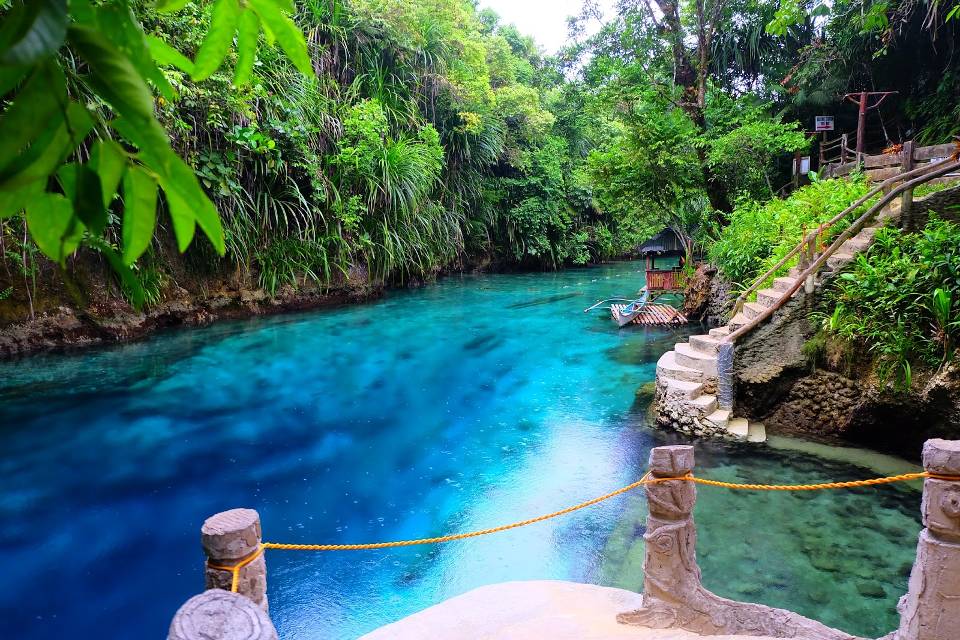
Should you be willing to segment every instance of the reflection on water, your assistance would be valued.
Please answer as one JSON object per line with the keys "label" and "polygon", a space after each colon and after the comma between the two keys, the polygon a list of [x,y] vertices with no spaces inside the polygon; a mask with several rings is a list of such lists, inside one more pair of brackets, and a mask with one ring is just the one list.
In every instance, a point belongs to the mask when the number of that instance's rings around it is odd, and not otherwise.
{"label": "reflection on water", "polygon": [[[631,293],[642,286],[642,266],[627,263],[559,273],[449,279],[418,291],[394,293],[377,303],[320,312],[215,325],[108,350],[0,364],[0,420],[5,438],[0,463],[0,544],[9,588],[0,593],[0,613],[16,639],[49,638],[68,628],[78,637],[124,638],[127,627],[141,629],[144,637],[162,637],[174,609],[203,585],[197,531],[205,516],[228,507],[257,507],[268,540],[341,543],[410,538],[491,526],[566,507],[631,482],[643,473],[650,446],[679,439],[645,427],[642,406],[634,407],[636,388],[653,378],[657,357],[686,335],[674,329],[614,328],[606,311],[582,314],[584,301]],[[637,588],[641,583],[644,501],[638,493],[524,529],[439,546],[343,553],[268,552],[270,610],[284,639],[350,638],[473,587],[498,581],[555,578]],[[697,511],[704,582],[720,594],[788,607],[859,634],[876,636],[890,629],[918,530],[919,494],[906,486],[814,494],[745,494],[703,489]],[[697,442],[698,469],[713,478],[804,483],[870,474],[869,469],[826,458],[817,451]]]}

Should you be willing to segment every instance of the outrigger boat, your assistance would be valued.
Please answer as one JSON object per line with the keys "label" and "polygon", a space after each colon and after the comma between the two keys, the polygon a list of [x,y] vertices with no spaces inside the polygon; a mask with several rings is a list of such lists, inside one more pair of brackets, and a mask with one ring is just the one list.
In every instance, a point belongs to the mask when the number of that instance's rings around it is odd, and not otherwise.
{"label": "outrigger boat", "polygon": [[626,302],[626,305],[611,304],[610,309],[613,318],[621,328],[632,322],[639,316],[648,303],[650,298],[650,290],[646,287],[643,288],[641,297],[636,299],[620,298],[610,298],[602,300],[584,310],[585,313],[607,303]]}

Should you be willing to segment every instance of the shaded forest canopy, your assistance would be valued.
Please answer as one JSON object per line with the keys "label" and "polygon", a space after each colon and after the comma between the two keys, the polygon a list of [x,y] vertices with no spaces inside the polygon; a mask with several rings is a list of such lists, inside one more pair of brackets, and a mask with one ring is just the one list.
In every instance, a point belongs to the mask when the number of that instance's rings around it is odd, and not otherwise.
{"label": "shaded forest canopy", "polygon": [[546,55],[531,38],[468,0],[219,0],[209,1],[4,1],[0,10],[0,141],[0,300],[32,301],[40,279],[70,277],[83,258],[109,265],[119,291],[137,306],[160,302],[171,283],[171,263],[179,261],[199,277],[225,278],[275,294],[282,286],[328,285],[358,272],[371,283],[401,283],[429,278],[444,270],[484,266],[552,268],[622,256],[666,226],[688,240],[710,241],[726,225],[735,206],[770,199],[788,178],[793,152],[810,152],[813,115],[836,114],[839,130],[854,130],[856,109],[839,101],[844,92],[877,89],[899,91],[871,120],[871,143],[877,148],[907,139],[939,143],[960,132],[960,66],[956,53],[957,8],[945,2],[905,1],[622,0],[603,18],[591,0],[570,20],[571,44],[554,55]]}

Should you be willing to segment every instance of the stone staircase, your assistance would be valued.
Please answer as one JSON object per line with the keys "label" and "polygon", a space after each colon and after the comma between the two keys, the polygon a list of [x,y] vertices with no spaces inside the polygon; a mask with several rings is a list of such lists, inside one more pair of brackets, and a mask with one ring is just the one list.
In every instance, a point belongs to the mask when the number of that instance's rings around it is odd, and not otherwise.
{"label": "stone staircase", "polygon": [[[734,416],[732,410],[720,408],[716,396],[718,383],[717,368],[717,354],[723,337],[745,325],[771,307],[796,283],[800,271],[795,266],[786,276],[775,278],[771,288],[757,290],[756,301],[745,303],[741,311],[732,318],[726,326],[710,329],[708,335],[691,335],[686,343],[677,343],[672,351],[665,352],[659,359],[656,372],[658,424],[694,435],[724,436],[755,442],[766,441],[766,432],[763,424]],[[872,226],[866,227],[855,236],[847,240],[827,261],[825,271],[837,272],[870,246],[877,231],[890,220],[898,217],[900,202],[896,202],[882,212]]]}

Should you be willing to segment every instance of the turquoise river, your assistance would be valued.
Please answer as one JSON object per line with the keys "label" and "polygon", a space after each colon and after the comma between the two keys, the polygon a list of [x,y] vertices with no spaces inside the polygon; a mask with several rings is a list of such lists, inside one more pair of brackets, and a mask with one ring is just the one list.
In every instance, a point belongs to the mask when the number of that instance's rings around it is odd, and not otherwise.
{"label": "turquoise river", "polygon": [[[625,485],[643,474],[650,447],[683,439],[653,430],[646,419],[649,397],[636,391],[654,378],[656,359],[687,331],[663,328],[616,329],[605,312],[581,312],[598,298],[633,293],[643,285],[640,264],[620,263],[559,273],[448,278],[420,290],[392,292],[375,303],[170,332],[130,345],[0,363],[0,544],[5,586],[0,592],[0,636],[22,640],[70,637],[103,639],[162,638],[177,606],[203,588],[199,525],[210,514],[239,505],[259,509],[266,539],[277,542],[344,543],[402,539],[484,528],[555,510]],[[877,637],[896,626],[895,600],[904,592],[918,531],[920,493],[915,483],[854,491],[758,494],[701,487],[697,512],[699,557],[707,586],[725,596],[784,606],[859,635]],[[364,552],[267,552],[271,614],[283,639],[349,639],[479,585],[509,580],[561,579],[638,589],[642,582],[643,496],[633,493],[559,519],[492,536],[441,545]],[[729,480],[789,483],[861,478],[913,467],[905,462],[865,452],[777,438],[764,445],[697,441],[698,473]]]}

